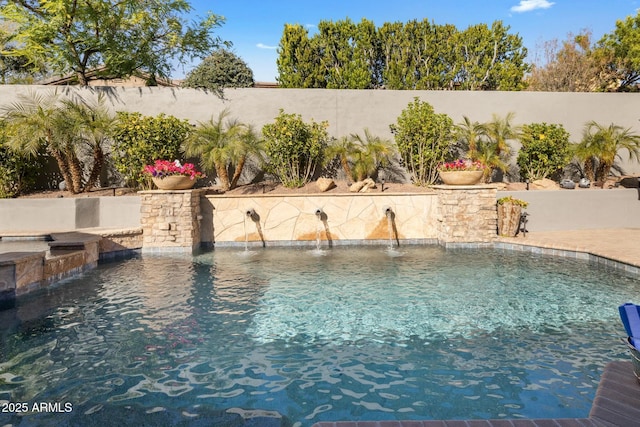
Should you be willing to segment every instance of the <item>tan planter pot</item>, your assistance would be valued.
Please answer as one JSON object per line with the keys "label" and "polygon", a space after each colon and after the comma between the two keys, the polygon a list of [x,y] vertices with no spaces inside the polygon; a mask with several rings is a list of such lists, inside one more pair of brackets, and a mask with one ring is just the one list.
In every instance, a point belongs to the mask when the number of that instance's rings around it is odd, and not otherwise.
{"label": "tan planter pot", "polygon": [[152,179],[157,188],[163,190],[184,190],[192,188],[195,184],[196,180],[191,180],[190,177],[181,175],[173,175],[160,178],[154,177]]}
{"label": "tan planter pot", "polygon": [[483,175],[483,171],[439,171],[439,175],[444,184],[451,185],[474,185],[479,183]]}
{"label": "tan planter pot", "polygon": [[498,235],[506,237],[515,237],[517,233],[520,223],[520,217],[522,210],[522,206],[510,203],[497,204],[497,215]]}

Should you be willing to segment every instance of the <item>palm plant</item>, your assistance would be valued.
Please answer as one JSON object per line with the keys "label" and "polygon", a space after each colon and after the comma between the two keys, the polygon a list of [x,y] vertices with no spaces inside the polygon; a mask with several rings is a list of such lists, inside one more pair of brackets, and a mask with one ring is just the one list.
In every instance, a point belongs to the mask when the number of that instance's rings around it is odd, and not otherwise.
{"label": "palm plant", "polygon": [[513,125],[512,122],[515,116],[514,112],[510,112],[504,117],[500,117],[495,114],[493,116],[492,121],[486,124],[486,136],[496,145],[495,150],[497,155],[502,157],[503,159],[507,159],[510,153],[510,147],[507,140],[517,139],[519,135],[519,128]]}
{"label": "palm plant", "polygon": [[[257,154],[260,150],[260,139],[254,129],[234,119],[226,119],[229,115],[228,110],[223,110],[216,119],[212,118],[206,122],[200,122],[196,128],[185,141],[185,153],[189,156],[199,156],[201,167],[206,170],[215,170],[223,190],[227,191],[236,187],[249,154]],[[233,172],[231,179],[229,177],[229,171],[232,167]]]}
{"label": "palm plant", "polygon": [[105,162],[104,148],[110,140],[110,131],[115,120],[114,116],[110,114],[105,104],[105,100],[104,96],[100,95],[95,103],[89,103],[84,101],[76,102],[69,100],[62,101],[62,113],[69,119],[68,123],[72,126],[79,144],[83,144],[85,149],[91,153],[92,160],[92,165],[87,173],[82,175],[89,175],[83,186],[81,191],[87,191],[93,188],[99,177]]}
{"label": "palm plant", "polygon": [[599,124],[594,121],[590,121],[585,126],[582,140],[575,148],[574,153],[578,161],[582,163],[582,169],[586,177],[592,181],[603,181],[609,176],[617,158],[621,158],[619,152],[625,150],[629,153],[629,160],[640,160],[640,135],[633,133],[630,128],[624,128],[618,125],[612,123],[608,126],[604,126]]}
{"label": "palm plant", "polygon": [[350,158],[356,149],[355,145],[351,139],[347,137],[343,137],[333,141],[327,148],[325,152],[325,164],[330,162],[337,157],[344,172],[347,179],[353,179],[350,163]]}
{"label": "palm plant", "polygon": [[455,130],[457,139],[461,145],[460,149],[466,153],[466,157],[472,160],[478,160],[478,147],[482,140],[487,137],[487,125],[477,122],[472,122],[467,116],[463,116],[463,121],[456,126]]}
{"label": "palm plant", "polygon": [[378,168],[387,164],[390,158],[395,152],[394,146],[390,141],[374,135],[368,129],[364,129],[364,137],[358,134],[352,134],[348,137],[341,138],[327,148],[327,159],[331,160],[338,157],[347,178],[357,181],[361,181],[368,177],[372,176]]}
{"label": "palm plant", "polygon": [[495,142],[484,140],[480,140],[477,147],[476,158],[472,160],[478,161],[486,166],[483,175],[483,181],[488,183],[491,182],[491,178],[494,170],[498,169],[505,173],[508,169],[508,165],[507,163],[500,154],[498,150],[498,146]]}
{"label": "palm plant", "polygon": [[77,139],[76,135],[77,127],[72,118],[63,112],[56,94],[19,95],[19,101],[11,104],[3,109],[3,114],[7,123],[7,145],[16,151],[35,157],[42,148],[54,158],[69,190],[73,193],[78,193],[83,190],[82,181],[83,176],[81,163],[77,155],[76,148]]}

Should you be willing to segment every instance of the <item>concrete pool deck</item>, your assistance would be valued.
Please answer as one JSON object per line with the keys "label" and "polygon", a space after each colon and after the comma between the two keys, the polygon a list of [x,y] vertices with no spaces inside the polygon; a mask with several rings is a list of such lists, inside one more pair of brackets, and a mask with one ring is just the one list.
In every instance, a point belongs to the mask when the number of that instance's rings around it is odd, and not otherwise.
{"label": "concrete pool deck", "polygon": [[622,263],[640,269],[640,228],[624,228],[620,229],[595,229],[562,231],[530,232],[524,237],[520,235],[514,238],[499,238],[499,242],[530,246],[547,249],[590,254],[602,258]]}

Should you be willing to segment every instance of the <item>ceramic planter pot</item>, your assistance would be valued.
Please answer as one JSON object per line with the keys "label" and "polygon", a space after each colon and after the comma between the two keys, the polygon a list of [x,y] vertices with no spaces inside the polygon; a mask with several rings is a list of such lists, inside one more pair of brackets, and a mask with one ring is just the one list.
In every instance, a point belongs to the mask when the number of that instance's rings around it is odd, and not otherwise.
{"label": "ceramic planter pot", "polygon": [[451,185],[474,185],[479,183],[483,175],[483,171],[439,171],[439,175],[444,184]]}
{"label": "ceramic planter pot", "polygon": [[160,178],[158,177],[153,177],[152,179],[157,188],[163,190],[181,190],[192,189],[196,182],[195,178],[194,180],[190,179],[190,177],[181,175],[171,175]]}

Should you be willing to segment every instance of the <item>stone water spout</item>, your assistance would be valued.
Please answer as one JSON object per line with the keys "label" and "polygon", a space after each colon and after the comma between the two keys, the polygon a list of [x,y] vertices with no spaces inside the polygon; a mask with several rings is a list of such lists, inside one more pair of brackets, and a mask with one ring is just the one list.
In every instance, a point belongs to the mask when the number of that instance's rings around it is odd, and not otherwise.
{"label": "stone water spout", "polygon": [[328,226],[327,218],[328,219],[327,215],[322,208],[318,208],[314,213],[317,219],[316,234],[316,248],[319,252],[321,249],[321,240],[322,232],[324,231],[329,247],[331,247],[332,243]]}
{"label": "stone water spout", "polygon": [[399,243],[397,236],[397,231],[395,221],[395,213],[390,206],[383,207],[383,212],[387,220],[388,234],[389,244],[389,248],[391,251],[394,247],[394,239],[397,247]]}
{"label": "stone water spout", "polygon": [[247,221],[251,221],[255,224],[256,230],[260,238],[263,248],[265,245],[265,241],[260,223],[260,217],[258,213],[252,208],[250,208],[245,211],[244,229],[245,233],[245,250],[248,250],[249,238],[249,231],[247,227]]}

